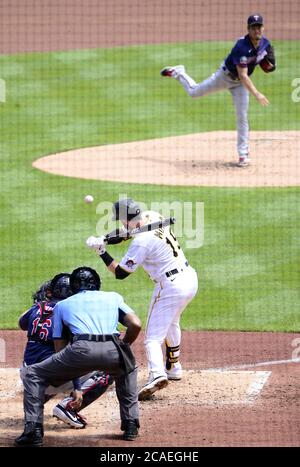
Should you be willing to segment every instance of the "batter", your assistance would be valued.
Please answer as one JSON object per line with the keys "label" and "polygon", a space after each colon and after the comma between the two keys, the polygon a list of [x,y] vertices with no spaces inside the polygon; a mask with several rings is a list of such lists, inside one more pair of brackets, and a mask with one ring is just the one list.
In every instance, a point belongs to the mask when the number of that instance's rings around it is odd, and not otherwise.
{"label": "batter", "polygon": [[[153,281],[155,285],[149,309],[145,335],[145,344],[148,363],[149,377],[148,381],[139,392],[139,400],[148,399],[154,392],[165,387],[170,379],[175,380],[180,380],[182,376],[182,368],[179,360],[181,339],[180,318],[183,311],[196,294],[198,286],[198,281],[196,272],[189,264],[177,240],[169,227],[143,233],[134,237],[127,252],[119,263],[112,258],[106,251],[104,237],[90,237],[87,241],[88,246],[97,250],[110,271],[114,274],[117,279],[125,279],[141,265]],[[120,220],[129,231],[135,228],[163,219],[159,213],[152,211],[141,212],[139,205],[129,198],[115,203],[113,208],[114,220]],[[166,362],[164,363],[162,348],[164,341],[166,345]]]}
{"label": "batter", "polygon": [[265,72],[270,72],[275,70],[275,59],[273,49],[268,39],[262,35],[264,30],[262,15],[250,15],[247,22],[248,26],[248,34],[238,40],[230,53],[217,71],[210,76],[209,78],[198,84],[187,74],[183,65],[171,67],[167,67],[161,70],[161,75],[174,78],[180,82],[188,94],[192,97],[201,97],[211,93],[226,89],[230,91],[235,105],[237,125],[237,149],[239,157],[238,167],[244,167],[248,166],[250,161],[248,144],[249,136],[248,111],[249,101],[249,91],[263,107],[269,105],[268,99],[260,92],[256,88],[252,81],[249,77],[253,72],[256,66],[262,62],[271,53],[273,65],[267,68],[263,68]]}

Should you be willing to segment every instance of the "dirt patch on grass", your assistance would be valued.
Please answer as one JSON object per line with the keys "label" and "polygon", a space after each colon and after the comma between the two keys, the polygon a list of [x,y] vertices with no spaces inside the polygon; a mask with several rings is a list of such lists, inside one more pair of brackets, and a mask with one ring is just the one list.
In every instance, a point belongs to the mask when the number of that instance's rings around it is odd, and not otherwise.
{"label": "dirt patch on grass", "polygon": [[126,182],[133,183],[162,185],[248,187],[295,186],[300,184],[300,132],[294,131],[251,132],[251,166],[244,168],[237,167],[236,144],[236,132],[219,131],[187,135],[80,149],[49,155],[34,161],[33,166],[41,170],[54,174],[86,179],[102,180],[122,183]]}

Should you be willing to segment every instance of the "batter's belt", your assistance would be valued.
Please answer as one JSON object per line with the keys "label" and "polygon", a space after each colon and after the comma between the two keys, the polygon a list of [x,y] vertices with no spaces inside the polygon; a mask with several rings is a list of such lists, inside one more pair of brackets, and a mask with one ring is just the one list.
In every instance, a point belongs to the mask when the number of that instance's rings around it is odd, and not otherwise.
{"label": "batter's belt", "polygon": [[157,283],[161,282],[167,278],[172,277],[172,276],[184,271],[189,265],[188,261],[186,261],[182,267],[180,269],[176,268],[172,270],[166,272],[158,279],[156,279],[152,280],[156,283]]}

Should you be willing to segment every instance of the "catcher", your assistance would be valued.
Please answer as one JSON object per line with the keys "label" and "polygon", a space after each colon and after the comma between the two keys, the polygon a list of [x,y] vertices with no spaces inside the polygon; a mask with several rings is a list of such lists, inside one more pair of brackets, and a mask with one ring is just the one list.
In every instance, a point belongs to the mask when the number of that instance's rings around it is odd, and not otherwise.
{"label": "catcher", "polygon": [[264,30],[264,25],[263,18],[260,14],[250,15],[247,22],[248,28],[248,34],[238,40],[228,56],[217,71],[204,81],[198,84],[187,74],[183,65],[171,67],[167,67],[161,70],[161,75],[174,78],[180,82],[188,94],[192,97],[201,97],[211,93],[226,89],[228,89],[232,95],[236,110],[237,128],[238,136],[237,147],[239,158],[238,167],[244,167],[248,166],[250,161],[248,144],[249,134],[248,114],[249,98],[249,92],[253,95],[261,105],[266,106],[270,103],[262,93],[258,91],[250,78],[251,75],[258,64],[267,73],[271,72],[275,70],[275,59],[274,50],[269,41],[263,34]]}
{"label": "catcher", "polygon": [[[19,318],[19,326],[22,330],[27,331],[28,341],[25,348],[23,362],[23,366],[28,366],[39,363],[52,356],[55,352],[54,343],[52,335],[53,329],[53,310],[56,303],[72,295],[70,284],[70,274],[66,273],[60,273],[51,280],[45,282],[41,286],[33,295],[33,306]],[[113,378],[103,372],[97,371],[80,378],[80,381],[74,380],[74,387],[79,383],[83,392],[83,401],[80,411],[96,400],[105,393],[109,385],[113,384]],[[65,398],[53,408],[53,416],[74,428],[84,428],[87,424],[86,419],[79,414],[72,406],[73,397],[70,396]],[[49,386],[46,391],[45,402],[46,402],[59,393],[72,392],[72,382],[70,382],[58,387]],[[70,336],[67,336],[69,341]]]}

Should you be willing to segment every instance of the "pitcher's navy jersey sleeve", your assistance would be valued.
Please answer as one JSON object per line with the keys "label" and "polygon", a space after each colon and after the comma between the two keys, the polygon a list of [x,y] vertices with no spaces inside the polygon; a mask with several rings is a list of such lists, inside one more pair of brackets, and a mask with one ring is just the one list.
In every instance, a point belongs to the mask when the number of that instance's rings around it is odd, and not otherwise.
{"label": "pitcher's navy jersey sleeve", "polygon": [[247,57],[247,50],[245,50],[245,46],[239,42],[234,46],[231,53],[232,59],[233,64],[239,66],[243,67],[247,67],[248,66]]}
{"label": "pitcher's navy jersey sleeve", "polygon": [[225,60],[225,65],[229,72],[237,78],[238,74],[237,67],[248,68],[248,75],[250,76],[253,72],[255,68],[263,58],[267,54],[266,49],[270,44],[267,38],[263,36],[259,43],[259,47],[255,48],[250,39],[248,34],[238,40],[228,56]]}

